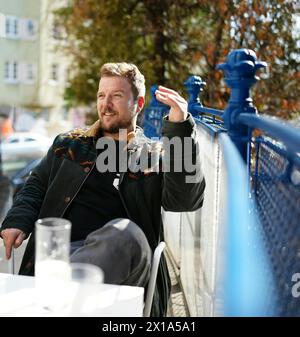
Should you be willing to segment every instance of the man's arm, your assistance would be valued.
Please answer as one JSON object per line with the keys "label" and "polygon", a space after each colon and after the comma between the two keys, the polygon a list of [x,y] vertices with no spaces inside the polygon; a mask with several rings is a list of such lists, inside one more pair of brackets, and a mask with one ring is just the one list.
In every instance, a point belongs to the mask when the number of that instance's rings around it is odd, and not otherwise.
{"label": "man's arm", "polygon": [[[169,145],[164,147],[164,156],[163,163],[165,172],[164,173],[162,196],[162,206],[167,211],[193,211],[201,207],[203,202],[203,195],[205,187],[205,181],[201,169],[195,121],[187,111],[187,102],[176,92],[170,89],[160,86],[156,93],[156,98],[163,103],[171,107],[169,114],[163,121],[163,127],[162,132],[164,143]],[[176,139],[174,147],[169,144]],[[177,142],[181,143],[181,147],[176,147]],[[181,167],[181,170],[176,169]]]}
{"label": "man's arm", "polygon": [[42,160],[40,164],[35,168],[22,189],[17,195],[15,199],[12,207],[8,212],[1,226],[1,230],[0,234],[3,239],[6,250],[6,256],[9,260],[12,247],[18,248],[22,243],[25,238],[27,238],[34,228],[34,224],[38,217],[43,200],[47,189],[53,155],[53,145],[49,150],[47,154]]}

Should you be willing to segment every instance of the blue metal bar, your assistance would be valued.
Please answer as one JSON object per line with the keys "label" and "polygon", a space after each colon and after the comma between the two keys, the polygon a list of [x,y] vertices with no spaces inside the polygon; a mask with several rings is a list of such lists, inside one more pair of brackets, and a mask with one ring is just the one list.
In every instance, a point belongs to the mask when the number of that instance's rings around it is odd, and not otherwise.
{"label": "blue metal bar", "polygon": [[224,253],[224,258],[219,263],[224,264],[219,266],[224,272],[223,279],[218,279],[217,281],[221,287],[221,295],[224,299],[224,316],[269,316],[276,315],[276,298],[269,296],[270,291],[275,286],[270,262],[264,247],[262,238],[258,229],[261,226],[254,210],[255,206],[249,197],[249,188],[246,165],[241,156],[238,150],[227,134],[221,132],[220,136],[221,148],[225,160],[227,181],[226,195],[225,222],[223,227],[224,233],[219,233],[223,245],[225,245],[224,250],[219,252],[221,257]]}
{"label": "blue metal bar", "polygon": [[216,116],[213,116],[205,114],[202,114],[196,117],[193,118],[195,118],[208,121],[209,122],[215,123],[218,124],[222,124],[220,125],[224,126],[224,121],[221,119],[217,119]]}
{"label": "blue metal bar", "polygon": [[281,141],[287,146],[287,151],[290,152],[296,152],[296,153],[300,152],[300,130],[291,126],[288,126],[277,120],[252,114],[245,113],[241,113],[237,118],[239,122],[250,127],[260,129],[272,137]]}
{"label": "blue metal bar", "polygon": [[213,121],[199,118],[195,117],[194,118],[194,119],[197,124],[201,124],[203,126],[211,133],[215,134],[220,132],[224,132],[228,131],[222,126],[224,125],[217,123],[213,123]]}
{"label": "blue metal bar", "polygon": [[199,105],[194,104],[196,105],[193,105],[193,110],[199,113],[200,114],[205,113],[209,114],[213,116],[217,116],[223,118],[223,114],[224,112],[225,111],[211,108],[204,107]]}

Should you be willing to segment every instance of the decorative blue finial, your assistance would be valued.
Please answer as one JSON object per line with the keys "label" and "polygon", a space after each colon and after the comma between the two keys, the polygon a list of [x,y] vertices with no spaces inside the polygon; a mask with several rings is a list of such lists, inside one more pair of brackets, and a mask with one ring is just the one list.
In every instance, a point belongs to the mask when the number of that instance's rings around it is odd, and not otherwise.
{"label": "decorative blue finial", "polygon": [[249,131],[247,127],[238,123],[237,117],[241,113],[256,113],[256,109],[253,104],[252,99],[250,96],[250,89],[256,82],[259,79],[256,75],[256,71],[267,66],[266,62],[257,61],[257,57],[254,51],[249,49],[238,49],[230,52],[227,57],[226,62],[218,65],[216,69],[221,69],[225,75],[224,79],[226,83],[231,89],[231,93],[229,101],[224,113],[224,123],[227,129],[229,135],[238,147],[245,160],[247,149],[245,148],[247,139],[249,136]]}
{"label": "decorative blue finial", "polygon": [[227,57],[227,61],[224,63],[218,65],[217,68],[223,70],[225,74],[225,79],[236,78],[246,78],[256,80],[259,78],[255,74],[259,68],[263,68],[267,66],[266,62],[257,61],[257,57],[254,51],[249,49],[239,49],[231,51]]}
{"label": "decorative blue finial", "polygon": [[188,108],[190,113],[195,116],[198,116],[198,112],[193,109],[194,105],[203,106],[201,101],[199,97],[200,92],[202,92],[203,88],[206,84],[207,83],[203,81],[200,76],[190,76],[184,83],[184,85],[187,89],[188,95],[189,93]]}
{"label": "decorative blue finial", "polygon": [[186,87],[189,94],[189,104],[193,104],[196,103],[202,105],[201,101],[199,97],[200,92],[204,91],[203,90],[203,88],[206,84],[207,83],[203,81],[200,76],[193,76],[195,75],[191,76],[184,82],[185,87]]}

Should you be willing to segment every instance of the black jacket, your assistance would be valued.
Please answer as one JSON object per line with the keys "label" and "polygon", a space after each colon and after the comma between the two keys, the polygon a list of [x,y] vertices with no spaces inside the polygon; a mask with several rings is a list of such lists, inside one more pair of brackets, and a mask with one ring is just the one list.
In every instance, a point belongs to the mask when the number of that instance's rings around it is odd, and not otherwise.
{"label": "black jacket", "polygon": [[[31,235],[22,262],[19,273],[23,275],[34,275],[34,224],[37,219],[48,217],[63,217],[66,210],[79,191],[95,164],[97,154],[95,144],[96,137],[99,129],[99,120],[88,130],[77,129],[57,136],[47,154],[29,177],[24,187],[18,194],[0,229],[11,228],[19,228],[28,235]],[[151,141],[143,135],[139,128],[135,136],[128,143],[129,152],[136,153],[145,145],[149,152],[158,151],[158,163],[160,170],[159,174],[150,170],[133,174],[128,172],[121,174],[119,188],[121,198],[129,218],[139,225],[144,232],[153,251],[160,240],[163,240],[163,229],[161,215],[161,206],[168,211],[193,211],[202,206],[205,183],[200,168],[199,156],[196,144],[196,133],[195,122],[190,114],[185,122],[173,123],[164,118],[163,125],[163,136],[170,140],[173,136],[184,137],[192,137],[193,141],[192,149],[183,155],[193,157],[194,163],[197,162],[196,183],[185,183],[186,172],[172,172],[172,168],[177,159],[175,154],[169,152],[164,154],[171,157],[171,172],[163,173],[161,169],[162,164],[162,149],[160,145]],[[158,273],[152,309],[152,316],[161,316],[166,314],[167,306],[170,293],[170,281],[165,258],[162,257]]]}

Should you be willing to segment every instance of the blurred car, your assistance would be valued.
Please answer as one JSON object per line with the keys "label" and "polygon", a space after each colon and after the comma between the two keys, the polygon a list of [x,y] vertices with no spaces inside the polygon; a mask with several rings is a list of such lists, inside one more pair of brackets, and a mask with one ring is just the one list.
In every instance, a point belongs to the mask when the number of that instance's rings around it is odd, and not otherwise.
{"label": "blurred car", "polygon": [[52,143],[51,139],[40,134],[36,134],[28,132],[18,132],[12,134],[8,137],[2,141],[1,147],[2,159],[3,163],[25,160],[28,161],[28,159],[32,160],[33,159],[39,158],[45,155]]}
{"label": "blurred car", "polygon": [[26,166],[14,173],[12,177],[10,178],[11,184],[13,188],[13,198],[15,198],[16,194],[21,190],[32,171],[41,161],[43,157],[40,157],[29,162]]}

